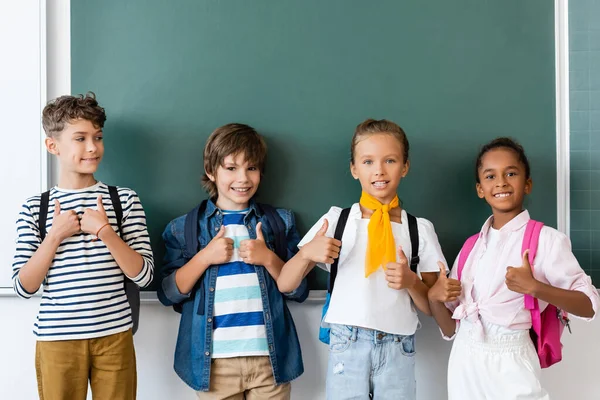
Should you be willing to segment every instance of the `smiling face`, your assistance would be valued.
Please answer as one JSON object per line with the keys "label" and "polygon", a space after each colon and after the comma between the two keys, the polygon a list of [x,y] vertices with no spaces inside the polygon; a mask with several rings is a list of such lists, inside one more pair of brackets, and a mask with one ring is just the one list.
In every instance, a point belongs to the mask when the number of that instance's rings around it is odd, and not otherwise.
{"label": "smiling face", "polygon": [[58,135],[46,138],[46,145],[49,152],[57,156],[60,167],[60,177],[59,181],[66,182],[66,187],[78,182],[93,181],[93,175],[96,171],[102,158],[104,153],[103,134],[102,128],[94,126],[91,121],[83,119],[78,119],[65,124],[65,128]]}
{"label": "smiling face", "polygon": [[475,184],[478,196],[483,199],[491,206],[495,219],[507,217],[511,219],[523,210],[523,203],[525,195],[530,193],[532,186],[532,179],[527,177],[525,165],[519,159],[517,152],[508,148],[500,147],[488,151],[481,157],[481,164],[478,169],[478,173],[479,183]]}
{"label": "smiling face", "polygon": [[367,135],[359,140],[354,148],[353,161],[350,166],[353,177],[359,180],[363,191],[374,197],[383,204],[389,204],[396,195],[397,188],[402,178],[405,177],[409,169],[409,162],[404,159],[404,150],[403,145],[394,135],[386,133],[377,133]]}
{"label": "smiling face", "polygon": [[226,210],[242,210],[248,207],[249,202],[256,192],[260,182],[261,176],[259,168],[247,161],[244,153],[240,153],[236,155],[230,155],[224,158],[222,165],[218,166],[215,175],[207,173],[208,178],[216,184],[218,194],[217,195],[216,205],[220,208]]}

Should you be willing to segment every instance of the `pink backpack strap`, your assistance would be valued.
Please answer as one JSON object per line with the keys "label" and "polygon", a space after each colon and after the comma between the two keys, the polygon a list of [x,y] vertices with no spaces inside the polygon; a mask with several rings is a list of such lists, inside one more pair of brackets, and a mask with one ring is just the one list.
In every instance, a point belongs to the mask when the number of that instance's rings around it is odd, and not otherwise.
{"label": "pink backpack strap", "polygon": [[[544,224],[541,222],[533,220],[529,220],[527,224],[522,244],[521,253],[522,255],[528,248],[529,251],[528,259],[532,269],[532,274],[534,271],[534,260],[536,255],[539,242],[539,238],[541,230]],[[537,299],[529,295],[525,295],[524,300],[525,308],[531,311],[533,329],[539,334],[541,327],[541,319],[539,305]]]}
{"label": "pink backpack strap", "polygon": [[460,282],[463,270],[467,260],[479,237],[481,233],[478,233],[468,238],[463,245],[459,255],[458,266],[457,277]]}

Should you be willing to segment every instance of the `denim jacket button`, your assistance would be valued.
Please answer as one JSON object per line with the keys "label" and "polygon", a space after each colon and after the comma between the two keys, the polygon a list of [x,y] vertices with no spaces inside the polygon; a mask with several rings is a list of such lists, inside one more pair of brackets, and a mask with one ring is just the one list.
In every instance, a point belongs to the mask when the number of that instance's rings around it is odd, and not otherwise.
{"label": "denim jacket button", "polygon": [[271,345],[270,344],[269,349],[272,353],[273,349],[273,346]]}
{"label": "denim jacket button", "polygon": [[208,289],[212,292],[214,292],[215,289],[212,287],[211,287]]}
{"label": "denim jacket button", "polygon": [[209,322],[212,322],[212,318],[209,318],[208,317],[207,322],[211,323]]}
{"label": "denim jacket button", "polygon": [[266,319],[268,320],[270,318],[268,313],[266,313],[265,316]]}
{"label": "denim jacket button", "polygon": [[215,231],[218,231],[219,229],[219,227],[215,227]]}
{"label": "denim jacket button", "polygon": [[205,356],[209,356],[211,354],[209,352],[205,352]]}

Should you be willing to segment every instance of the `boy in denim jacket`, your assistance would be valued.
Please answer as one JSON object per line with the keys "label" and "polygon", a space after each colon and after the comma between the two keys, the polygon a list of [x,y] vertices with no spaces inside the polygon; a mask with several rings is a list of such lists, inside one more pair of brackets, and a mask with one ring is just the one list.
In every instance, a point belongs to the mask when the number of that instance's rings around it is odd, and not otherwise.
{"label": "boy in denim jacket", "polygon": [[[208,139],[204,151],[204,169],[203,184],[210,197],[190,213],[170,222],[163,233],[166,250],[162,284],[159,289],[159,298],[164,305],[172,305],[182,314],[176,347],[174,369],[181,379],[198,392],[198,399],[229,399],[248,396],[259,399],[290,399],[290,382],[303,373],[302,357],[296,330],[285,299],[303,302],[309,293],[305,280],[295,292],[282,294],[277,287],[276,281],[283,264],[296,253],[299,240],[293,212],[256,203],[254,197],[260,182],[266,161],[266,145],[262,137],[251,127],[241,124],[228,124],[215,130]],[[284,260],[274,252],[277,236],[285,235],[286,246]],[[272,226],[265,213],[271,209],[281,223],[280,228]],[[196,229],[198,235],[190,235]]]}

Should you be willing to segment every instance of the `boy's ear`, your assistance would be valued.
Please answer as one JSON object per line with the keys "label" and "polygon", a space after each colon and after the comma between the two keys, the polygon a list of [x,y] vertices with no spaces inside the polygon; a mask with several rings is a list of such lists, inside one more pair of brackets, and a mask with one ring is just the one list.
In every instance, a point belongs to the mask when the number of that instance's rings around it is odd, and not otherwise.
{"label": "boy's ear", "polygon": [[55,138],[51,137],[46,137],[45,140],[45,145],[47,149],[48,152],[54,155],[59,155],[59,153],[57,145]]}
{"label": "boy's ear", "polygon": [[210,174],[205,168],[205,173],[207,177],[208,177],[211,182],[215,182],[215,178],[213,174]]}
{"label": "boy's ear", "polygon": [[483,199],[485,197],[484,194],[483,189],[480,183],[477,183],[476,186],[476,191],[479,198]]}

